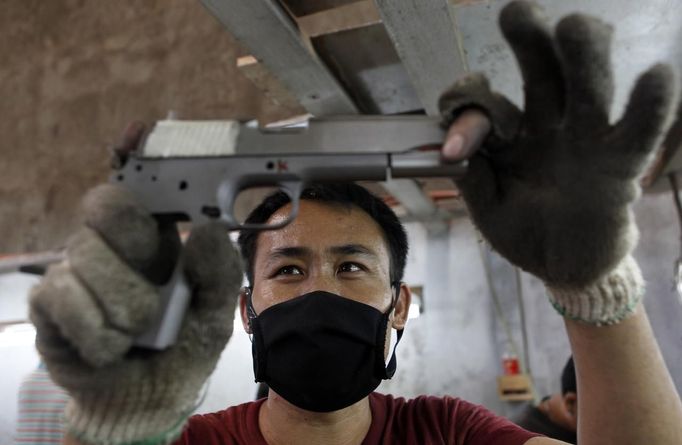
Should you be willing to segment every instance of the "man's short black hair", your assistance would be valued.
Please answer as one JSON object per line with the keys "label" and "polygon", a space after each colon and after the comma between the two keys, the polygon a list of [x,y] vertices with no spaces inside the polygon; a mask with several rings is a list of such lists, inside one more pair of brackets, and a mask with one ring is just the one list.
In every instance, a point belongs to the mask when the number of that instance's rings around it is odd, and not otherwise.
{"label": "man's short black hair", "polygon": [[562,394],[564,395],[569,392],[577,393],[577,389],[576,376],[573,358],[571,356],[567,362],[562,372],[561,379]]}
{"label": "man's short black hair", "polygon": [[[390,275],[391,283],[402,280],[408,248],[407,236],[404,228],[395,214],[383,201],[364,188],[354,183],[339,183],[337,184],[315,184],[308,187],[301,193],[301,200],[312,200],[334,205],[339,205],[349,209],[354,206],[359,208],[369,215],[381,228],[388,246],[390,255]],[[278,210],[291,201],[288,195],[281,190],[268,196],[250,213],[245,222],[250,223],[265,223]],[[247,268],[246,272],[250,285],[253,285],[253,263],[255,255],[258,231],[252,230],[242,230],[238,239],[238,243]]]}

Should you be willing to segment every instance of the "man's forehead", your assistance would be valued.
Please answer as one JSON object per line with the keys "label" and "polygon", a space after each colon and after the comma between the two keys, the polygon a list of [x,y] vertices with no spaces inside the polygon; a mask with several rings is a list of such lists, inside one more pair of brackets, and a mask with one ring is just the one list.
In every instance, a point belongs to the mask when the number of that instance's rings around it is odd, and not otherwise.
{"label": "man's forehead", "polygon": [[[301,200],[298,214],[294,221],[281,229],[272,231],[265,231],[259,234],[257,250],[263,252],[294,247],[301,248],[325,249],[330,250],[334,246],[338,247],[347,246],[359,246],[363,249],[375,252],[379,256],[387,256],[388,252],[382,229],[366,212],[355,206],[345,206],[307,200]],[[268,225],[286,219],[291,211],[291,204],[287,204],[274,213],[268,221]]]}

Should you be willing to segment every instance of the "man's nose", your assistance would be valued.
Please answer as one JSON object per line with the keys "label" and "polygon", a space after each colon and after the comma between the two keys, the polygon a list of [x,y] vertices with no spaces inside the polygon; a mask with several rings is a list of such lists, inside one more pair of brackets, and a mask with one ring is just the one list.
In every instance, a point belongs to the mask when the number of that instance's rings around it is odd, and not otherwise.
{"label": "man's nose", "polygon": [[341,284],[334,273],[331,271],[321,271],[323,272],[316,273],[310,276],[308,280],[305,281],[304,286],[301,293],[303,294],[315,291],[323,291],[340,295],[342,294]]}

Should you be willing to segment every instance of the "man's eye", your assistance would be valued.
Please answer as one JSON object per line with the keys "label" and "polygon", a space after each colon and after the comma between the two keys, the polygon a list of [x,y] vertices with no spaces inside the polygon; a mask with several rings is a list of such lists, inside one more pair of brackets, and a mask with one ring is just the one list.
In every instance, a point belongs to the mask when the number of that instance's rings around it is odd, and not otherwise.
{"label": "man's eye", "polygon": [[362,271],[363,269],[359,264],[347,262],[342,264],[339,269],[339,272],[355,272]]}
{"label": "man's eye", "polygon": [[285,266],[281,268],[277,271],[276,275],[301,275],[303,274],[300,268],[299,267],[290,265],[291,266]]}

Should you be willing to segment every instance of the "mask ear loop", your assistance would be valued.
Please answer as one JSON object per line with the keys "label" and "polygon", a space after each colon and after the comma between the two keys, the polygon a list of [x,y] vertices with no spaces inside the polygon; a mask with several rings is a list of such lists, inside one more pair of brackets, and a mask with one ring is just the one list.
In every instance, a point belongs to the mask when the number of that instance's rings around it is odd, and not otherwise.
{"label": "mask ear loop", "polygon": [[392,292],[392,301],[388,313],[390,314],[395,308],[399,299],[400,294],[400,290],[402,283],[402,281],[393,281],[391,283],[391,287],[392,291],[395,289],[395,292]]}
{"label": "mask ear loop", "polygon": [[248,323],[249,331],[249,338],[252,343],[253,341],[253,321],[257,316],[254,308],[252,302],[252,287],[246,286],[244,289],[244,293],[246,297],[247,301],[247,306],[246,307]]}
{"label": "mask ear loop", "polygon": [[[249,338],[252,344],[254,372],[255,380],[257,382],[262,382],[266,381],[265,372],[266,367],[263,342],[262,334],[258,336],[255,336],[255,331],[260,329],[258,322],[258,316],[252,302],[252,287],[246,285],[244,292],[247,299],[247,308],[246,306],[249,330],[250,330]],[[255,353],[260,350],[260,354]]]}
{"label": "mask ear loop", "polygon": [[[397,367],[396,350],[399,343],[403,335],[404,329],[397,330],[397,339],[392,351],[391,352],[391,357],[388,364],[384,364],[383,353],[383,348],[381,352],[381,360],[377,362],[377,367],[380,367],[380,377],[383,379],[390,379],[395,373]],[[393,281],[391,284],[392,291],[394,287],[396,292],[392,292],[392,300],[390,308],[386,313],[386,322],[397,304],[400,294],[400,290],[402,283],[401,281]],[[386,325],[382,331],[385,332]],[[379,334],[382,335],[386,334]]]}

